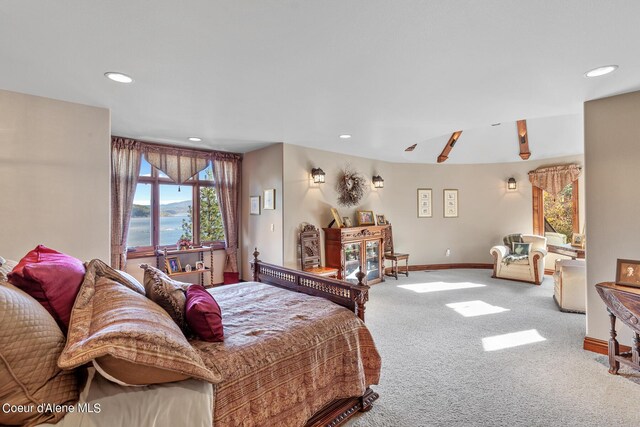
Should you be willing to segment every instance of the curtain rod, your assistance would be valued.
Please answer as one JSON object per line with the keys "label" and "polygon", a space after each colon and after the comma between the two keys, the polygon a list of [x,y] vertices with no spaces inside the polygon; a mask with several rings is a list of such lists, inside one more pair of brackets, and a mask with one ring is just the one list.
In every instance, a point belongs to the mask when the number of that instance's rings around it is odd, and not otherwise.
{"label": "curtain rod", "polygon": [[161,143],[145,141],[133,138],[114,135],[111,135],[111,141],[113,142],[118,139],[131,141],[140,144],[142,149],[161,150],[173,150],[180,151],[184,153],[190,153],[202,156],[211,157],[219,156],[222,157],[242,159],[242,154],[238,153],[215,150],[199,149],[176,145],[172,145]]}

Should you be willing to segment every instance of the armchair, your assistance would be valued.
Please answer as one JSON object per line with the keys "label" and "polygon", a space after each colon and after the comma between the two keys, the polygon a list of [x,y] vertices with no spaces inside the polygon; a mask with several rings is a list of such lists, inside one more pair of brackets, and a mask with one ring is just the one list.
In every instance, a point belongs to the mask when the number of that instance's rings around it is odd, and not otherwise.
{"label": "armchair", "polygon": [[584,259],[561,259],[556,261],[554,277],[555,284],[554,289],[554,299],[561,311],[581,313],[585,313],[586,301],[586,263]]}
{"label": "armchair", "polygon": [[[493,277],[528,282],[540,285],[544,277],[546,249],[546,237],[529,234],[523,234],[521,235],[510,235],[505,237],[504,241],[505,245],[495,246],[489,251],[494,258]],[[513,241],[518,241],[531,244],[528,255],[514,258],[508,255],[513,255],[512,249],[508,244]]]}

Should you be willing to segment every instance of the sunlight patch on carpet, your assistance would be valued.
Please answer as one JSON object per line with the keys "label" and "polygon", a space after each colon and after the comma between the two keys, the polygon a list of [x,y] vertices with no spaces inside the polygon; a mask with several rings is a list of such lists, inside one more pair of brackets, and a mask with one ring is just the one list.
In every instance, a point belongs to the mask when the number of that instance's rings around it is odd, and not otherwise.
{"label": "sunlight patch on carpet", "polygon": [[465,289],[471,288],[486,287],[486,285],[482,284],[467,282],[450,283],[444,282],[426,282],[428,283],[423,283],[404,285],[398,285],[399,288],[410,290],[417,293],[422,293],[442,291]]}
{"label": "sunlight patch on carpet", "polygon": [[446,306],[453,309],[458,313],[465,317],[473,317],[510,311],[510,309],[492,305],[480,300],[470,301],[446,304]]}
{"label": "sunlight patch on carpet", "polygon": [[512,333],[488,337],[482,339],[483,347],[485,351],[494,351],[509,348],[545,341],[547,340],[540,335],[536,329],[533,329]]}

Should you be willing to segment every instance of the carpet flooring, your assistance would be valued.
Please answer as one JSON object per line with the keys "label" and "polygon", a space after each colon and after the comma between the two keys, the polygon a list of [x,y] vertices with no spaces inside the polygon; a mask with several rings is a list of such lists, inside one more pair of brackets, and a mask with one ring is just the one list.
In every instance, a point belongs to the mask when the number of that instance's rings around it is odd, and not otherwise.
{"label": "carpet flooring", "polygon": [[394,279],[372,286],[365,318],[375,340],[383,362],[380,384],[372,387],[381,395],[369,413],[359,414],[346,424],[351,427],[407,426],[640,426],[640,385],[634,382],[640,375],[631,371],[626,377],[609,375],[602,356],[582,350],[585,327],[585,315],[560,312],[552,299],[553,281],[548,275],[541,286],[490,278],[490,270],[462,269],[412,273],[408,278]]}

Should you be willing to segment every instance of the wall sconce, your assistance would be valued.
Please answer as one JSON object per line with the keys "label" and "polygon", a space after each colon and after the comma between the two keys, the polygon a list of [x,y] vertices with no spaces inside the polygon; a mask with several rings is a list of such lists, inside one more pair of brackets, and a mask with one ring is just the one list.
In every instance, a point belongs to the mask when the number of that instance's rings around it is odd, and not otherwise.
{"label": "wall sconce", "polygon": [[509,178],[507,182],[507,189],[510,191],[515,191],[517,188],[517,184],[516,180],[512,177],[513,178]]}
{"label": "wall sconce", "polygon": [[382,177],[378,175],[372,177],[372,181],[374,185],[375,188],[383,188],[384,186],[384,181]]}
{"label": "wall sconce", "polygon": [[311,174],[313,178],[313,182],[316,183],[325,183],[325,172],[320,168],[313,168],[311,172]]}

